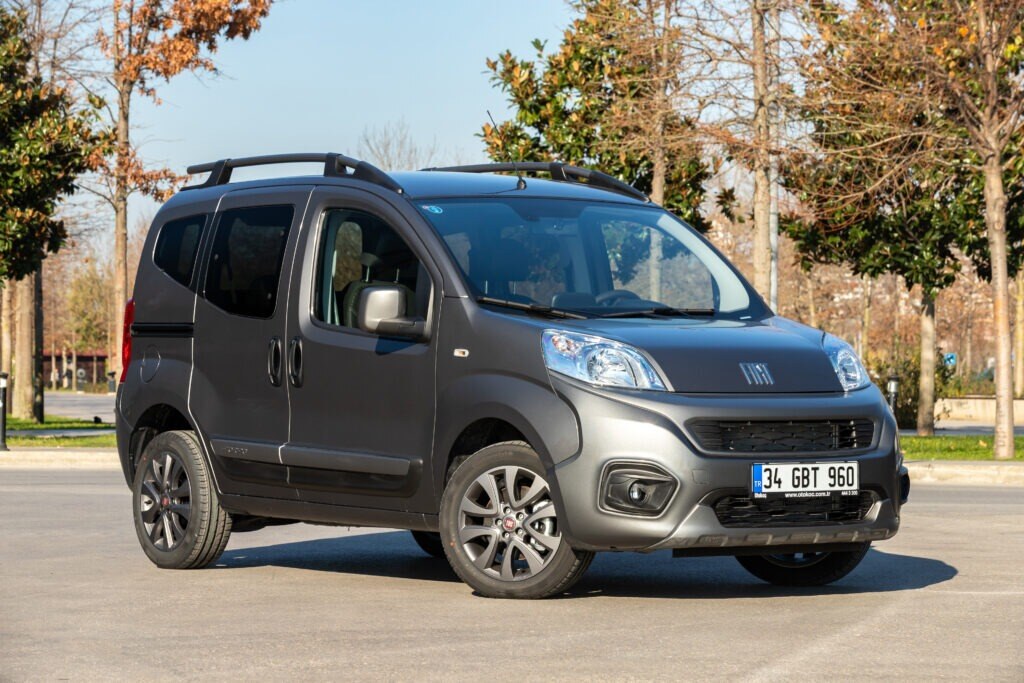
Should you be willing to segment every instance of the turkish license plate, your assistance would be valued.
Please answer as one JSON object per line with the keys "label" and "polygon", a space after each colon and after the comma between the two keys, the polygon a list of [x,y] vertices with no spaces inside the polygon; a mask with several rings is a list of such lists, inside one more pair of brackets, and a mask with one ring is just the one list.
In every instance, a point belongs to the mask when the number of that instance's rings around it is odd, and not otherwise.
{"label": "turkish license plate", "polygon": [[832,462],[830,463],[766,463],[753,465],[751,490],[755,498],[780,497],[826,497],[834,495],[857,495],[859,487],[859,462]]}

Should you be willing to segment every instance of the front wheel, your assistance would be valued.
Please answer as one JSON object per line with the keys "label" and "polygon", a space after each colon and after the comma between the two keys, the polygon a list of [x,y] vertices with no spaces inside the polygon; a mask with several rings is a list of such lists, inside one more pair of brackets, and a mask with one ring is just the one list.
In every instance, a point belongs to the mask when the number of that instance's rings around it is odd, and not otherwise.
{"label": "front wheel", "polygon": [[586,571],[594,553],[574,550],[562,536],[558,516],[541,463],[535,451],[524,442],[505,442],[486,447],[461,462],[450,477],[443,494],[440,515],[440,530],[445,552],[452,567],[461,579],[480,594],[487,597],[531,599],[547,597],[565,591]]}
{"label": "front wheel", "polygon": [[846,576],[862,561],[870,546],[868,541],[855,550],[838,552],[810,552],[752,556],[736,556],[737,561],[748,571],[755,576],[769,583],[782,586],[820,586],[829,584]]}
{"label": "front wheel", "polygon": [[160,568],[185,569],[205,567],[216,560],[224,550],[231,533],[231,516],[221,508],[216,490],[194,433],[187,431],[170,431],[159,434],[148,443],[138,465],[133,486],[134,521],[138,538],[146,555]]}

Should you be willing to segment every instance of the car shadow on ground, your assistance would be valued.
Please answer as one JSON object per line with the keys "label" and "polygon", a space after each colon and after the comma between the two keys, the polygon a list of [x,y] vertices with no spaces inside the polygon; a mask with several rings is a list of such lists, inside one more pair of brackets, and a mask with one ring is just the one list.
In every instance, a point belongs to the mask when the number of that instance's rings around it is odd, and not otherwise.
{"label": "car shadow on ground", "polygon": [[[892,553],[874,547],[858,567],[847,577],[830,586],[809,588],[785,588],[768,585],[750,575],[731,557],[672,558],[669,550],[649,554],[629,553],[599,553],[586,575],[564,598],[600,596],[655,598],[753,598],[894,592],[919,589],[948,581],[957,575],[956,568],[940,560]],[[267,566],[426,581],[458,581],[445,560],[429,557],[418,547],[408,532],[379,532],[274,545],[227,549],[215,566],[228,570]]]}

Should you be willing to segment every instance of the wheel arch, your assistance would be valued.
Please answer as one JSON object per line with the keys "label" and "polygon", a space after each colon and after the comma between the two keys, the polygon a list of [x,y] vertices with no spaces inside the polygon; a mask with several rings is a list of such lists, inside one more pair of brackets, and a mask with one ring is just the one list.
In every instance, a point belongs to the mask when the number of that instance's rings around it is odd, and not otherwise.
{"label": "wheel arch", "polygon": [[121,449],[122,468],[129,486],[134,479],[137,465],[146,446],[158,434],[175,430],[195,431],[205,457],[205,448],[198,431],[182,409],[169,403],[156,403],[143,410],[128,430],[125,448]]}

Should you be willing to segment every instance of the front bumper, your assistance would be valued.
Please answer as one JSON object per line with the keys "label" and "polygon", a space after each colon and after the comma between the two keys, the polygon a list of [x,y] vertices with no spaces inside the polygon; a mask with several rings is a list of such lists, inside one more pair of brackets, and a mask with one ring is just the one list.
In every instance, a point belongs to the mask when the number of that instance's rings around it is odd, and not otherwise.
{"label": "front bumper", "polygon": [[[556,392],[573,407],[580,420],[580,452],[553,466],[554,492],[560,510],[563,533],[575,548],[594,550],[720,549],[762,547],[828,545],[882,540],[893,536],[899,528],[900,507],[909,483],[895,448],[896,423],[875,386],[847,394],[783,395],[689,395],[600,389],[568,379],[552,378]],[[860,489],[865,495],[862,511],[854,521],[806,525],[792,522],[782,526],[737,526],[733,519],[724,525],[713,506],[724,497],[748,495],[753,462],[826,462],[832,460],[859,462]],[[871,447],[853,451],[827,451],[801,454],[776,452],[738,455],[711,455],[698,449],[685,424],[695,418],[730,420],[788,420],[868,418],[875,424]],[[601,476],[609,465],[621,462],[654,465],[675,477],[678,487],[662,513],[647,517],[609,510],[603,503]]]}

